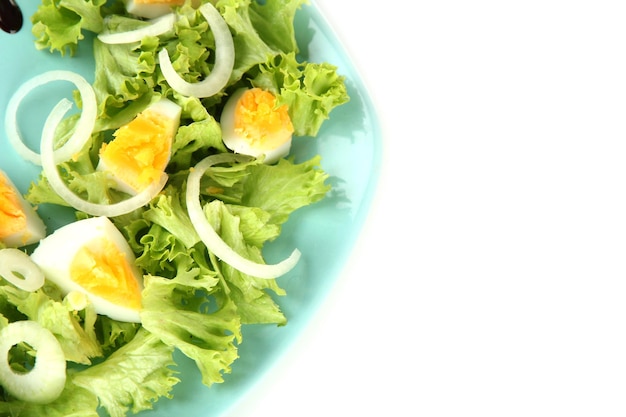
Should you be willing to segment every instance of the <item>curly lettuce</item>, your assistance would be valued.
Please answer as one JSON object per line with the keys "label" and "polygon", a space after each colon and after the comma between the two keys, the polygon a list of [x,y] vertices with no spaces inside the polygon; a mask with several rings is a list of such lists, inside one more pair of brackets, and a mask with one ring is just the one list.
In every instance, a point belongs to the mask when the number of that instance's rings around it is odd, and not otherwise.
{"label": "curly lettuce", "polygon": [[85,38],[85,32],[98,33],[104,28],[102,10],[108,0],[42,0],[42,3],[31,18],[33,24],[32,31],[36,39],[35,44],[38,49],[47,49],[51,52],[58,52],[62,55],[75,55],[79,42]]}
{"label": "curly lettuce", "polygon": [[[105,173],[97,171],[98,150],[114,131],[156,100],[165,96],[182,106],[181,123],[172,145],[172,154],[167,168],[168,186],[147,206],[113,220],[128,240],[137,258],[137,264],[144,272],[142,325],[123,323],[104,317],[96,317],[90,308],[80,312],[71,311],[51,286],[29,295],[0,284],[0,323],[26,318],[38,321],[54,331],[69,359],[82,366],[69,372],[65,393],[46,408],[16,401],[0,401],[0,412],[18,416],[94,416],[98,406],[114,417],[151,408],[159,397],[170,397],[172,388],[178,381],[172,353],[177,350],[194,361],[206,386],[222,382],[237,357],[242,338],[242,326],[250,324],[286,325],[288,320],[275,299],[286,294],[275,279],[259,279],[239,272],[209,252],[192,225],[185,206],[185,186],[188,173],[205,156],[228,151],[223,143],[219,117],[226,98],[240,87],[260,87],[276,93],[279,103],[288,105],[296,136],[315,136],[333,109],[349,100],[343,78],[334,65],[298,60],[298,47],[295,36],[294,17],[307,0],[218,0],[214,3],[231,29],[236,51],[235,67],[225,91],[206,99],[180,96],[167,85],[158,65],[157,52],[167,47],[176,69],[189,81],[198,81],[211,71],[216,46],[206,21],[189,1],[174,10],[179,16],[172,31],[128,45],[107,45],[92,37],[96,72],[94,84],[99,112],[95,132],[81,153],[59,165],[59,173],[71,190],[91,202],[110,203],[126,198]],[[265,245],[279,237],[283,225],[294,211],[322,200],[330,190],[328,174],[322,169],[320,156],[301,162],[286,158],[270,166],[257,161],[211,167],[202,180],[201,204],[207,219],[225,242],[244,257],[262,264]],[[103,30],[131,30],[147,23],[126,13],[121,0],[43,0],[32,18],[37,47],[62,55],[74,55],[81,42]],[[43,174],[31,186],[26,197],[33,204],[67,205],[52,189]],[[57,131],[57,144],[64,142],[72,130],[76,119],[67,118]]]}

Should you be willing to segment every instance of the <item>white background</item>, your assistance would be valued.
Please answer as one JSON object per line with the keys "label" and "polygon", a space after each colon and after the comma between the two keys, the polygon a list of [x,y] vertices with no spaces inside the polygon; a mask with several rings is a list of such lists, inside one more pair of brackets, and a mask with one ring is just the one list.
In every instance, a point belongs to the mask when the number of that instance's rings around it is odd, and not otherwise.
{"label": "white background", "polygon": [[508,416],[625,416],[626,408],[626,9],[621,1],[484,1],[365,1],[317,0],[363,77],[377,106],[384,129],[384,163],[376,200],[361,241],[332,294],[295,347],[235,411],[235,416]]}

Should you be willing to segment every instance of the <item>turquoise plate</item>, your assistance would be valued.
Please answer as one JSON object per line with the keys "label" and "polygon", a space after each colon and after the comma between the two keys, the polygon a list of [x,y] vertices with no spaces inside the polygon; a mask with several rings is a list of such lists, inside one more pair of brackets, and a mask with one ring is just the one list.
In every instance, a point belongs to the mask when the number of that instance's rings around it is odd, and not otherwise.
{"label": "turquoise plate", "polygon": [[[312,62],[328,62],[334,64],[346,79],[350,102],[334,110],[316,138],[295,138],[292,152],[298,163],[318,154],[322,155],[322,168],[331,175],[332,193],[323,201],[295,212],[285,225],[281,237],[266,248],[265,256],[268,262],[277,261],[296,246],[304,255],[297,267],[278,281],[288,295],[276,298],[290,322],[283,327],[265,325],[244,327],[239,359],[232,365],[232,373],[225,375],[225,382],[208,388],[203,385],[194,364],[181,355],[177,357],[183,381],[174,388],[172,400],[164,399],[158,402],[153,410],[142,412],[138,416],[163,417],[175,414],[190,417],[224,416],[273,366],[303,331],[340,276],[358,238],[371,204],[380,170],[382,145],[380,128],[373,104],[348,55],[314,2],[297,12],[296,29],[302,59]],[[28,17],[35,11],[36,0],[18,0],[25,15],[25,26],[16,34],[0,33],[0,72],[2,79],[0,90],[0,114],[4,115],[9,98],[21,83],[46,70],[67,69],[81,73],[88,81],[93,81],[94,68],[88,41],[82,43],[77,54],[71,58],[35,49]],[[20,107],[19,122],[28,144],[35,149],[46,116],[54,104],[72,90],[72,84],[59,82],[42,87],[34,97]],[[6,171],[23,193],[39,173],[39,168],[22,160],[9,145],[4,130],[4,120],[0,117],[0,168]],[[68,222],[71,216],[59,207],[42,207],[39,211],[50,230]]]}

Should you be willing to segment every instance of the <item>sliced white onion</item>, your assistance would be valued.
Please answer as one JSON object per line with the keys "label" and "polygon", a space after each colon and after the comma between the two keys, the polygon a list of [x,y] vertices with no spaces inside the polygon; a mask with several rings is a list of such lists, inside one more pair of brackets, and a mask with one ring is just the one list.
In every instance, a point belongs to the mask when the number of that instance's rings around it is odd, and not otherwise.
{"label": "sliced white onion", "polygon": [[9,141],[18,154],[25,159],[37,165],[41,165],[41,159],[40,154],[28,148],[24,142],[17,121],[17,113],[22,100],[33,90],[43,85],[56,81],[67,81],[73,83],[77,88],[81,96],[82,106],[80,118],[75,127],[74,132],[64,145],[54,152],[55,162],[59,163],[68,160],[81,150],[85,142],[84,138],[91,135],[94,127],[97,115],[97,105],[95,93],[92,86],[79,74],[64,70],[50,70],[32,78],[21,85],[9,101],[5,116],[6,131]]}
{"label": "sliced white onion", "polygon": [[45,280],[43,272],[39,268],[26,253],[18,249],[12,248],[8,248],[0,250],[0,276],[9,282],[22,290],[32,292],[37,290],[43,286]]}
{"label": "sliced white onion", "polygon": [[149,21],[149,25],[133,30],[122,32],[105,32],[98,34],[98,39],[102,42],[108,44],[126,44],[140,41],[147,36],[158,36],[169,31],[173,28],[176,21],[176,15],[173,13],[169,13]]}
{"label": "sliced white onion", "polygon": [[200,203],[200,182],[203,175],[211,166],[222,163],[237,161],[249,161],[250,157],[230,154],[219,154],[206,157],[191,170],[187,180],[186,197],[186,203],[191,221],[201,239],[209,251],[234,268],[246,274],[259,278],[276,278],[290,271],[298,262],[301,254],[296,248],[289,257],[276,264],[263,264],[252,261],[240,255],[221,238],[208,221]]}
{"label": "sliced white onion", "polygon": [[216,48],[215,64],[211,72],[204,80],[194,83],[188,82],[178,75],[172,64],[166,48],[164,48],[158,53],[159,62],[163,75],[170,86],[179,93],[186,96],[190,96],[202,98],[211,96],[222,90],[226,85],[233,70],[235,57],[234,43],[228,26],[218,10],[208,1],[198,9],[207,20],[214,36]]}
{"label": "sliced white onion", "polygon": [[120,202],[109,204],[103,204],[90,202],[85,200],[74,193],[64,182],[59,174],[52,150],[55,129],[71,106],[71,101],[63,99],[57,104],[48,117],[44,126],[44,130],[42,135],[41,150],[42,167],[50,185],[59,196],[75,209],[94,216],[114,217],[128,213],[137,209],[147,204],[162,190],[166,183],[168,178],[164,172],[159,181],[154,182],[144,190],[136,195]]}
{"label": "sliced white onion", "polygon": [[[0,384],[12,395],[18,399],[34,403],[45,404],[57,399],[64,389],[66,378],[66,360],[62,349],[58,341],[52,333],[35,321],[24,320],[10,323],[0,331]],[[28,373],[18,373],[11,368],[8,356],[12,347],[23,342],[31,346],[37,352],[34,366]]]}

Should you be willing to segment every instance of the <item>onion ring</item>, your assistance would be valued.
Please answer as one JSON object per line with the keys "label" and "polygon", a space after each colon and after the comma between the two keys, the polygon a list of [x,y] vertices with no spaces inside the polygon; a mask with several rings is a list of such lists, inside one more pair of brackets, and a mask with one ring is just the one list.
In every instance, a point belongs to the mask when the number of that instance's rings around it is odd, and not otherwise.
{"label": "onion ring", "polygon": [[[0,383],[12,395],[18,399],[33,403],[46,404],[57,399],[64,389],[66,379],[66,362],[64,353],[58,341],[50,330],[43,327],[35,321],[23,320],[10,323],[0,330]],[[17,373],[11,368],[8,358],[10,349],[17,344],[25,342],[37,351],[34,367],[28,373]]]}
{"label": "onion ring", "polygon": [[14,248],[0,249],[0,276],[18,288],[30,292],[35,291],[42,287],[45,281],[44,274],[25,252]]}
{"label": "onion ring", "polygon": [[61,163],[71,158],[83,148],[85,136],[90,136],[94,127],[97,115],[97,105],[95,93],[92,86],[79,74],[64,70],[51,70],[38,75],[23,83],[11,98],[7,106],[5,117],[6,132],[10,143],[20,156],[36,165],[41,165],[41,155],[28,148],[23,141],[21,133],[17,123],[17,114],[20,103],[31,91],[41,86],[54,81],[67,81],[73,83],[79,91],[82,103],[82,109],[80,118],[72,135],[62,147],[54,151],[54,158],[56,163]]}
{"label": "onion ring", "polygon": [[176,15],[173,13],[169,13],[149,21],[150,25],[133,30],[121,32],[104,32],[97,35],[98,39],[105,44],[126,44],[140,41],[147,36],[158,36],[169,31],[173,28],[176,21]]}
{"label": "onion ring", "polygon": [[190,171],[187,182],[186,195],[186,203],[191,221],[201,239],[209,251],[234,268],[250,276],[267,279],[276,278],[290,271],[298,262],[301,254],[298,249],[294,249],[290,256],[277,264],[263,264],[252,261],[240,255],[221,238],[213,228],[206,218],[200,202],[200,181],[205,172],[212,166],[220,163],[236,161],[249,161],[250,157],[231,154],[219,154],[205,157]]}
{"label": "onion ring", "polygon": [[208,1],[198,9],[203,15],[209,24],[215,38],[216,52],[215,64],[211,72],[204,80],[193,83],[188,82],[178,75],[172,64],[166,48],[161,49],[158,54],[159,62],[163,74],[167,82],[174,90],[183,95],[201,98],[209,97],[221,91],[226,85],[234,67],[235,52],[233,39],[227,24],[217,9]]}

